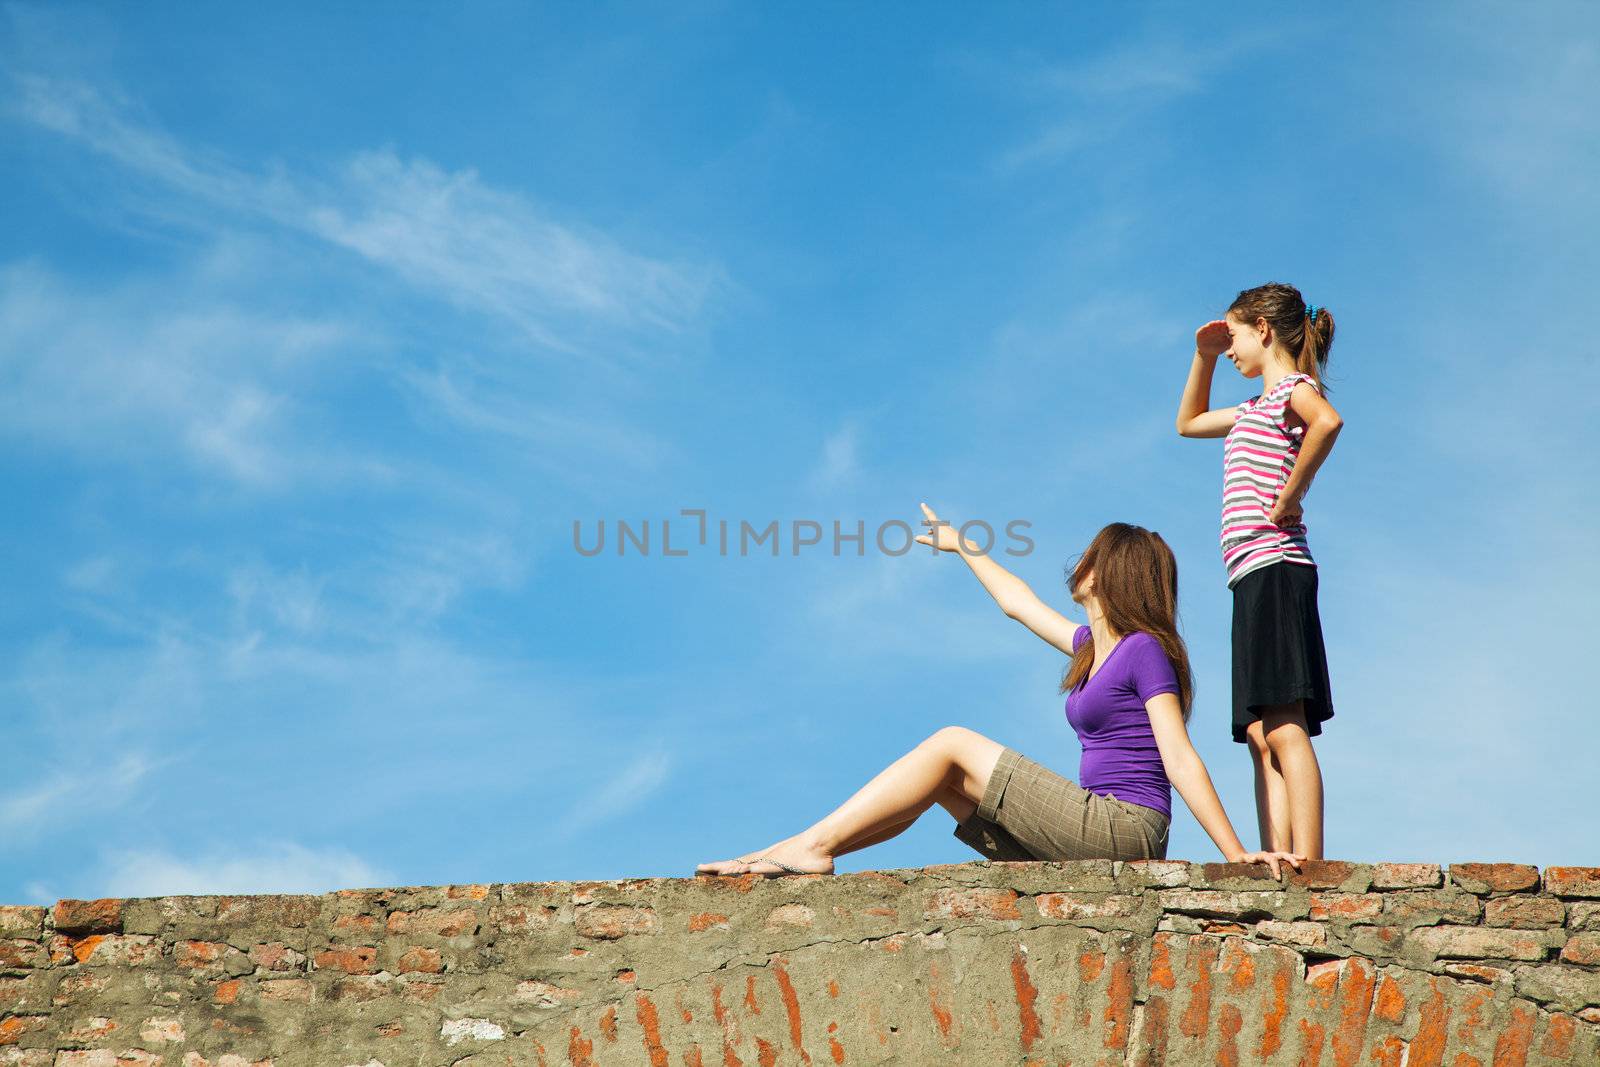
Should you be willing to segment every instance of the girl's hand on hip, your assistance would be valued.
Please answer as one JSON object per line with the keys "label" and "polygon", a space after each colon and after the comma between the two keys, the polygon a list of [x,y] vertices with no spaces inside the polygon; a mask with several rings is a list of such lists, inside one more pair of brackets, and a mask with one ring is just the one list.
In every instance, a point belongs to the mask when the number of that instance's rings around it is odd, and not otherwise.
{"label": "girl's hand on hip", "polygon": [[1291,527],[1299,524],[1303,517],[1303,510],[1300,501],[1280,496],[1269,511],[1268,516],[1269,521],[1280,527]]}
{"label": "girl's hand on hip", "polygon": [[958,551],[959,536],[956,530],[947,523],[943,523],[925,502],[920,504],[925,517],[923,524],[931,527],[931,533],[917,535],[914,540],[918,543],[935,547],[943,551],[953,552]]}
{"label": "girl's hand on hip", "polygon": [[1213,320],[1205,324],[1196,331],[1196,350],[1198,354],[1210,358],[1218,357],[1230,347],[1231,341],[1226,322],[1222,320]]}
{"label": "girl's hand on hip", "polygon": [[1264,863],[1269,865],[1275,878],[1280,877],[1280,864],[1287,864],[1293,866],[1298,872],[1305,857],[1295,854],[1284,852],[1253,852],[1245,854],[1233,862],[1242,863]]}

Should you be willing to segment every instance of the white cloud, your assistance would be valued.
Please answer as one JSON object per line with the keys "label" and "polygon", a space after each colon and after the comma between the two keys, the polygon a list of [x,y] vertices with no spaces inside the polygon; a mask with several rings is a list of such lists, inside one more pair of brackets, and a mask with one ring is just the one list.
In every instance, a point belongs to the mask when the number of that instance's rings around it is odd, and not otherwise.
{"label": "white cloud", "polygon": [[281,487],[303,479],[384,478],[386,465],[317,440],[311,413],[299,397],[310,369],[349,350],[353,336],[345,324],[252,309],[210,290],[209,281],[196,271],[84,291],[33,263],[0,268],[0,368],[8,384],[0,396],[0,422],[8,434],[26,436],[96,461],[111,455],[134,461],[176,452],[196,470],[259,488]]}
{"label": "white cloud", "polygon": [[1039,102],[1046,115],[1030,139],[1002,154],[994,166],[1002,173],[1051,162],[1104,144],[1172,102],[1205,91],[1215,83],[1215,75],[1243,58],[1270,46],[1277,35],[1253,29],[1208,36],[1203,48],[1190,39],[1167,39],[1154,35],[1070,61],[1046,64],[1021,61],[1000,75],[1021,94]]}
{"label": "white cloud", "polygon": [[74,754],[74,769],[55,771],[42,780],[19,791],[0,796],[0,831],[13,840],[32,839],[47,832],[60,830],[88,818],[117,811],[136,793],[153,770],[170,760],[153,759],[143,752],[126,752],[114,758],[102,758],[96,752]]}
{"label": "white cloud", "polygon": [[561,835],[568,838],[592,826],[615,819],[640,805],[667,782],[673,762],[672,756],[663,750],[640,754],[594,793],[585,793],[580,802],[573,806],[562,822]]}
{"label": "white cloud", "polygon": [[604,363],[610,360],[593,331],[603,327],[607,350],[627,344],[615,331],[677,332],[693,319],[721,281],[717,268],[673,263],[628,251],[604,235],[572,222],[558,221],[519,194],[492,187],[472,169],[450,172],[425,159],[404,160],[387,148],[358,152],[331,178],[315,178],[278,169],[260,176],[213,155],[185,147],[149,123],[132,118],[133,105],[82,81],[19,74],[14,78],[21,92],[12,112],[25,121],[68,138],[186,199],[239,218],[264,219],[347,250],[417,288],[467,310],[501,319],[541,346]]}
{"label": "white cloud", "polygon": [[858,451],[859,437],[859,426],[853,421],[847,421],[825,438],[819,459],[807,478],[807,484],[813,492],[828,492],[845,486],[858,476],[860,468]]}
{"label": "white cloud", "polygon": [[277,893],[312,894],[343,888],[379,887],[394,884],[394,876],[347,850],[334,847],[315,849],[287,840],[275,840],[249,848],[217,849],[198,856],[176,856],[162,849],[112,849],[105,854],[96,887],[90,895],[112,897],[144,897],[178,895]]}

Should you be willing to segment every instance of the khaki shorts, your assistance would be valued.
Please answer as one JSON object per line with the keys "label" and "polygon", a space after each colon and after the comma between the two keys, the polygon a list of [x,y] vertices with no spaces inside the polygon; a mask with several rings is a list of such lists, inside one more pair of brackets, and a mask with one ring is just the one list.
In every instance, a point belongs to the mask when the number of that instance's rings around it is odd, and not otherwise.
{"label": "khaki shorts", "polygon": [[1006,747],[1000,756],[975,814],[955,827],[954,836],[993,860],[1164,859],[1167,851],[1169,818],[1155,809],[1090,792]]}

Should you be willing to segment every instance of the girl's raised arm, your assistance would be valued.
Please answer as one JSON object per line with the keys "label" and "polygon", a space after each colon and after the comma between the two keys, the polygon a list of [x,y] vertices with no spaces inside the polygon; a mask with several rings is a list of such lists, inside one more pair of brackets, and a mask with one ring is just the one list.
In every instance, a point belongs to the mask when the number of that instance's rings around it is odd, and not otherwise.
{"label": "girl's raised arm", "polygon": [[1232,344],[1226,321],[1214,320],[1197,329],[1195,355],[1180,403],[1175,423],[1177,431],[1182,436],[1196,438],[1225,437],[1235,420],[1237,407],[1209,410],[1211,384],[1217,359]]}
{"label": "girl's raised arm", "polygon": [[1285,852],[1246,852],[1223,808],[1208,773],[1187,732],[1178,697],[1169,691],[1153,695],[1145,704],[1167,776],[1196,818],[1229,862],[1269,864],[1275,878],[1279,877],[1280,863],[1287,863],[1299,870],[1303,857]]}
{"label": "girl's raised arm", "polygon": [[1080,624],[1071,621],[1044,603],[1023,580],[1011,573],[969,541],[965,542],[950,524],[939,519],[925,502],[920,505],[925,516],[924,524],[931,527],[930,533],[916,536],[916,542],[959,554],[1007,616],[1022,623],[1043,640],[1070,656],[1074,654],[1072,644],[1074,636]]}

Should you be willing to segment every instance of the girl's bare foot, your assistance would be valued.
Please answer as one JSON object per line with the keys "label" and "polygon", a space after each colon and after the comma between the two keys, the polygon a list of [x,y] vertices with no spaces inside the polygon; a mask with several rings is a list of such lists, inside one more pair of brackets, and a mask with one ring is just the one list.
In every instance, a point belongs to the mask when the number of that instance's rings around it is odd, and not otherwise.
{"label": "girl's bare foot", "polygon": [[764,858],[774,860],[805,873],[831,874],[835,870],[832,857],[818,849],[806,845],[797,838],[790,838],[763,849],[747,853],[735,859],[698,864],[696,874],[739,875],[749,873],[772,874],[784,874],[793,873],[771,862],[763,862]]}

